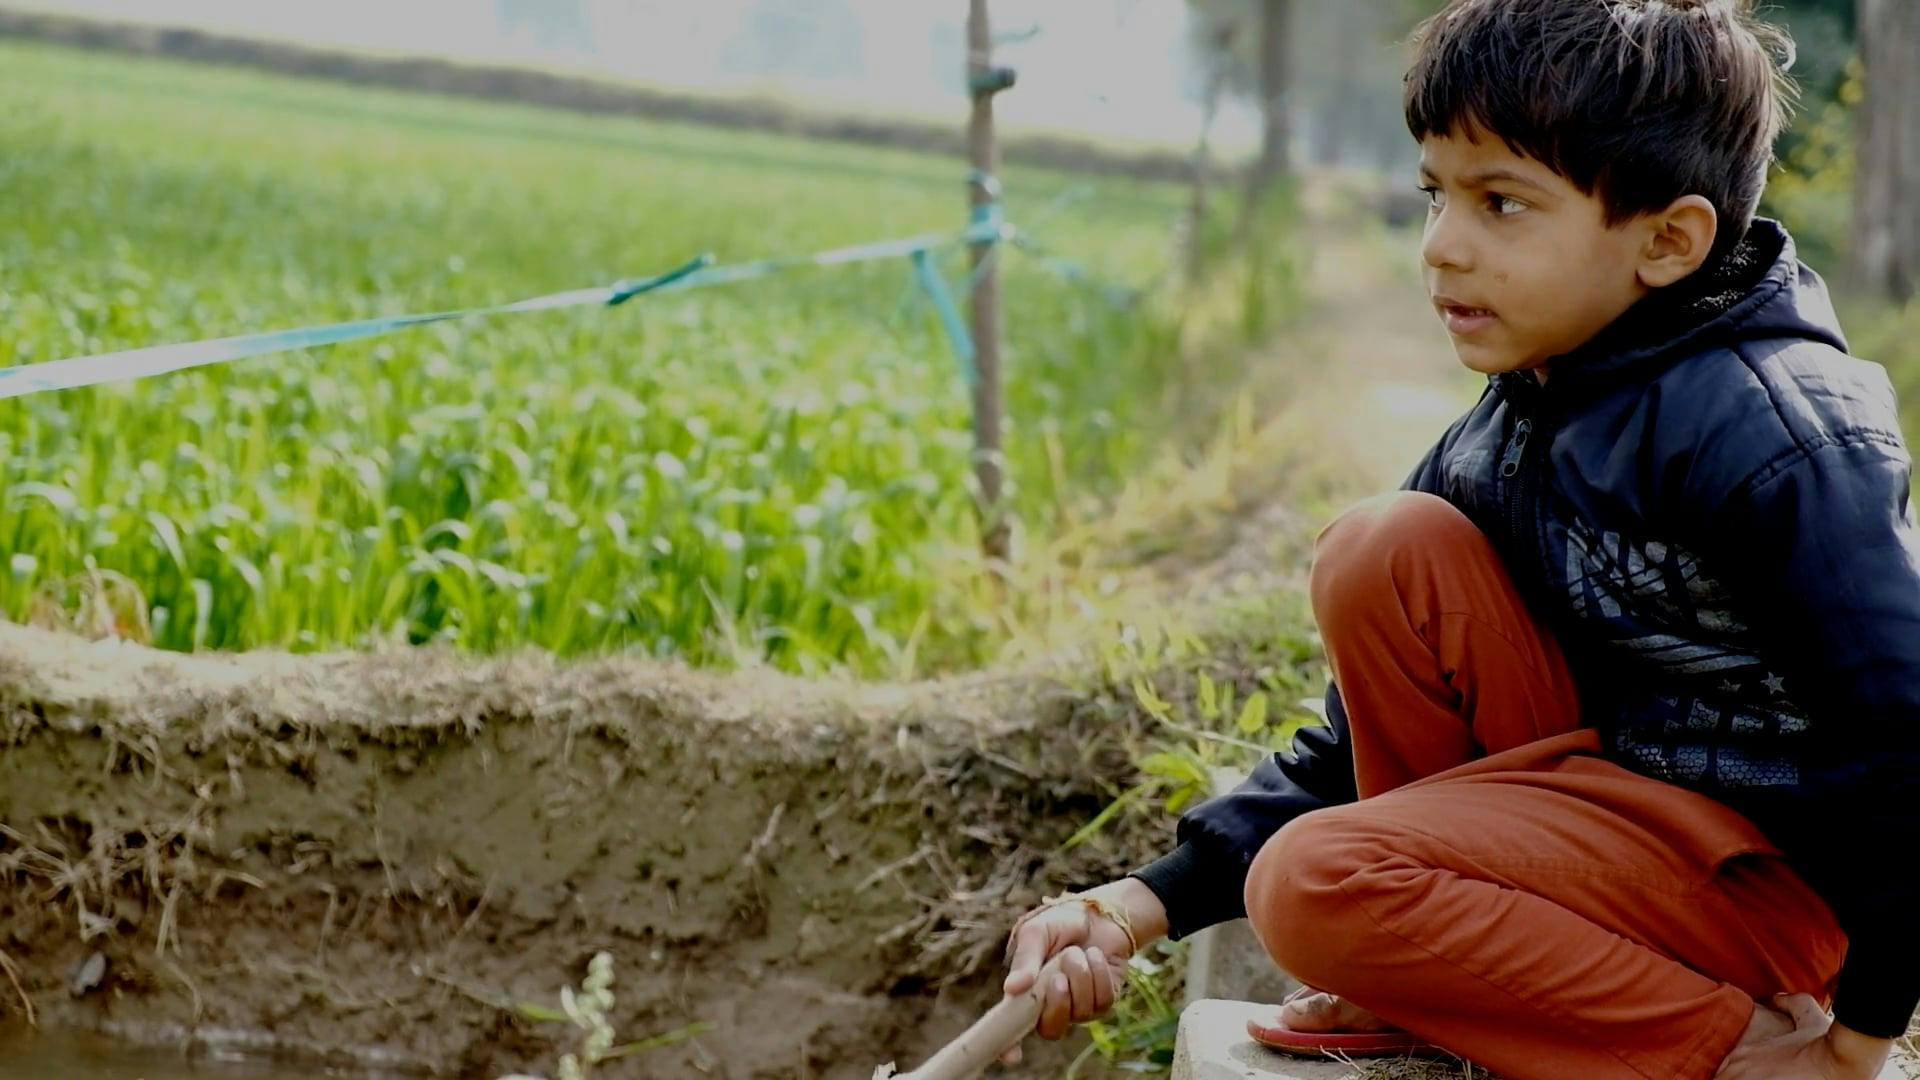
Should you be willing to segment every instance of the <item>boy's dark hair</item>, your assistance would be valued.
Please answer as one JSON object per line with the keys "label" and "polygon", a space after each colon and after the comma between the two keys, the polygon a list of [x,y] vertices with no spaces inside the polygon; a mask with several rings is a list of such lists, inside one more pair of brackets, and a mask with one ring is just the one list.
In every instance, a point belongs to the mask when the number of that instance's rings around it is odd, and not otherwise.
{"label": "boy's dark hair", "polygon": [[1416,140],[1482,130],[1502,139],[1516,152],[1541,162],[1604,203],[1611,226],[1694,193],[1710,199],[1721,221],[1716,247],[1724,250],[1744,234],[1757,209],[1776,140],[1790,113],[1795,91],[1784,70],[1792,64],[1793,44],[1785,32],[1752,16],[1750,0],[1454,0],[1416,31],[1414,60],[1405,82],[1404,106],[1408,125]]}

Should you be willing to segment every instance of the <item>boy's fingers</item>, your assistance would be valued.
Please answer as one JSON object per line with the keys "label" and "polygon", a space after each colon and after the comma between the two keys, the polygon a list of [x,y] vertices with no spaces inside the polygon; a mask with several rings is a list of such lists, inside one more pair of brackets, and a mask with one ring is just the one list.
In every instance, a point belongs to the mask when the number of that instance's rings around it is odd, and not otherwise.
{"label": "boy's fingers", "polygon": [[1039,926],[1030,924],[1021,929],[1015,940],[1013,953],[1009,963],[1010,973],[1002,986],[1005,994],[1025,993],[1033,984],[1042,965],[1048,957],[1051,934]]}
{"label": "boy's fingers", "polygon": [[1074,1023],[1083,1023],[1097,1015],[1091,968],[1083,948],[1073,946],[1062,951],[1062,971],[1068,978],[1071,1005],[1070,1018]]}
{"label": "boy's fingers", "polygon": [[1071,1005],[1070,989],[1067,978],[1064,974],[1056,972],[1045,989],[1045,996],[1040,1020],[1036,1030],[1044,1038],[1051,1040],[1060,1038],[1068,1030]]}
{"label": "boy's fingers", "polygon": [[1003,1064],[1010,1066],[1017,1066],[1022,1059],[1022,1048],[1017,1043],[1002,1053],[1000,1060]]}
{"label": "boy's fingers", "polygon": [[1773,1001],[1776,1007],[1788,1013],[1797,1030],[1824,1025],[1829,1021],[1826,1012],[1812,996],[1804,993],[1777,996]]}
{"label": "boy's fingers", "polygon": [[1102,1015],[1112,1006],[1116,993],[1113,980],[1114,974],[1103,953],[1097,948],[1086,949],[1088,963],[1092,974],[1095,1014]]}

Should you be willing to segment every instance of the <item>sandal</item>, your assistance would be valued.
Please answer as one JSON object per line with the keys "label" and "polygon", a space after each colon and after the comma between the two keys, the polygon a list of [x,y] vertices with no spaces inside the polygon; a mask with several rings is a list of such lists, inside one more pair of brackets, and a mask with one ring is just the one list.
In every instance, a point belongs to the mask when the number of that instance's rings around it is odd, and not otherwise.
{"label": "sandal", "polygon": [[[1261,1024],[1260,1020],[1247,1020],[1245,1033],[1264,1047],[1302,1057],[1321,1057],[1330,1053],[1352,1057],[1454,1057],[1451,1053],[1410,1032],[1297,1032],[1280,1024]],[[1283,1006],[1305,995],[1319,993],[1310,986],[1300,986],[1284,999]]]}
{"label": "sandal", "polygon": [[1363,1033],[1305,1032],[1249,1020],[1246,1025],[1249,1036],[1262,1045],[1289,1055],[1316,1057],[1332,1055],[1354,1058],[1407,1057],[1448,1058],[1454,1056],[1442,1048],[1405,1031]]}

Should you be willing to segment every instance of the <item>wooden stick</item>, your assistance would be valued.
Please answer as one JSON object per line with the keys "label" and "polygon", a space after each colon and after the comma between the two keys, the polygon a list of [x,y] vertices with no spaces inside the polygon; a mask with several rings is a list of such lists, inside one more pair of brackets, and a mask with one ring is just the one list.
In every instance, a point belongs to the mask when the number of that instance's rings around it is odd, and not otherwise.
{"label": "wooden stick", "polygon": [[[1001,364],[1001,296],[996,244],[976,243],[971,249],[974,284],[971,294],[970,316],[977,380],[974,389],[975,468],[978,482],[983,551],[996,580],[1002,576],[1010,551],[1010,526],[1003,498],[1004,454],[1002,441],[1003,411]],[[967,34],[972,109],[969,126],[969,154],[975,174],[970,193],[971,206],[978,207],[999,201],[999,150],[995,136],[994,96],[1007,85],[997,81],[991,60],[992,40],[987,0],[970,0]]]}
{"label": "wooden stick", "polygon": [[874,1080],[971,1080],[995,1061],[1001,1054],[1032,1032],[1039,1020],[1046,987],[1061,969],[1062,957],[1057,955],[1041,969],[1032,987],[1022,994],[1005,997],[962,1034],[944,1047],[917,1070],[896,1075],[891,1063],[875,1069]]}

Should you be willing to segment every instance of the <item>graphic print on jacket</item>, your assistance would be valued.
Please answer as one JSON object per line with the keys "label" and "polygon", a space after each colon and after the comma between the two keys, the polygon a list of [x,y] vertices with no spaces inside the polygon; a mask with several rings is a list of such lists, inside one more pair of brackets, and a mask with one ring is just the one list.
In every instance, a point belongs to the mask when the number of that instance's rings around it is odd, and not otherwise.
{"label": "graphic print on jacket", "polygon": [[1793,744],[1809,732],[1809,719],[1786,695],[1786,680],[1766,666],[1753,646],[1751,631],[1729,607],[1729,593],[1693,553],[1665,540],[1628,538],[1575,519],[1564,530],[1563,586],[1568,620],[1579,635],[1611,657],[1610,667],[1634,674],[1618,680],[1600,718],[1617,753],[1647,775],[1695,786],[1733,788],[1793,784],[1800,780]]}
{"label": "graphic print on jacket", "polygon": [[[1790,243],[1776,225],[1761,221],[1730,258],[1684,290],[1654,298],[1557,366],[1544,385],[1529,372],[1504,372],[1418,466],[1406,486],[1442,496],[1468,514],[1497,546],[1522,593],[1559,637],[1580,684],[1585,723],[1602,730],[1611,757],[1643,774],[1703,791],[1794,787],[1803,782],[1814,740],[1809,710],[1777,654],[1770,666],[1758,632],[1730,597],[1728,560],[1743,557],[1741,543],[1713,523],[1714,497],[1793,449],[1868,426],[1894,426],[1884,373],[1845,356],[1818,281],[1792,257]],[[1813,425],[1797,431],[1775,416],[1767,380],[1817,379],[1819,409],[1794,421]]]}

